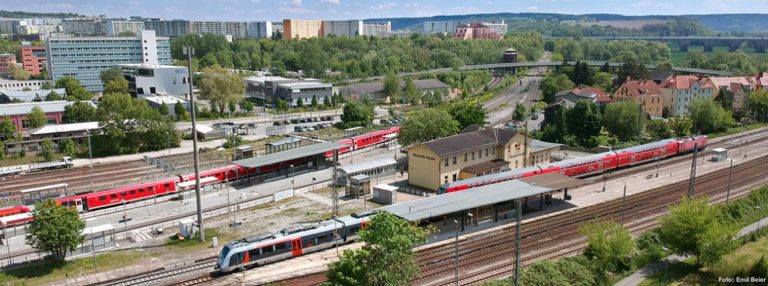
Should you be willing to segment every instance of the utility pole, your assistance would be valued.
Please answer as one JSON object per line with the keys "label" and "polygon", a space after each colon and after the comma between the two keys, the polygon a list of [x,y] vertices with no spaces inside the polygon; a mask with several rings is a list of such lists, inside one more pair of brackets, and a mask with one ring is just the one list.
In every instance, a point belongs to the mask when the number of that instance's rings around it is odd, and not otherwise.
{"label": "utility pole", "polygon": [[93,167],[92,154],[92,150],[91,139],[92,133],[89,129],[87,132],[88,137],[89,155],[89,191],[93,193]]}
{"label": "utility pole", "polygon": [[729,197],[731,186],[732,170],[733,166],[733,162],[734,160],[732,156],[731,159],[729,170],[728,183],[728,184],[726,196],[726,204],[730,203],[729,202]]}
{"label": "utility pole", "polygon": [[336,149],[335,151],[334,149],[333,175],[332,188],[333,192],[332,205],[332,214],[335,219],[338,215],[338,191],[336,185],[337,179],[337,175],[338,153],[338,149]]}
{"label": "utility pole", "polygon": [[193,154],[195,177],[195,189],[198,225],[198,230],[200,233],[200,241],[203,242],[205,241],[202,213],[200,186],[199,156],[198,151],[198,144],[196,126],[195,97],[193,91],[193,76],[191,68],[192,56],[194,54],[194,50],[191,46],[183,47],[184,52],[187,56],[188,64],[188,76],[190,103],[192,126],[193,150]]}
{"label": "utility pole", "polygon": [[695,193],[694,193],[696,173],[696,164],[698,152],[698,144],[695,144],[691,168],[691,172],[689,180],[689,184],[688,195],[689,198],[693,197]]}
{"label": "utility pole", "polygon": [[459,223],[457,220],[453,220],[456,225],[455,246],[455,285],[458,286],[459,284],[459,234],[459,230],[460,228]]}
{"label": "utility pole", "polygon": [[521,226],[522,206],[520,199],[516,199],[516,204],[517,217],[516,228],[515,251],[515,270],[514,277],[515,275],[514,286],[520,286],[520,254]]}
{"label": "utility pole", "polygon": [[622,226],[624,224],[625,210],[625,202],[627,186],[626,185],[626,181],[624,184],[622,202],[622,207],[621,218],[621,222]]}

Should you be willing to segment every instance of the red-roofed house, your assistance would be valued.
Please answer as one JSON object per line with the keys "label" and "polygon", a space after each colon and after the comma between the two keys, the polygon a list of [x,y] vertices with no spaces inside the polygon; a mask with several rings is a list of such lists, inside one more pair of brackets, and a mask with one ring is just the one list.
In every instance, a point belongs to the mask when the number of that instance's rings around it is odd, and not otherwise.
{"label": "red-roofed house", "polygon": [[623,101],[633,101],[639,103],[648,115],[653,118],[658,118],[662,117],[663,111],[663,97],[664,95],[660,87],[655,82],[648,80],[636,81],[638,80],[630,80],[621,85],[614,94],[614,101],[618,102]]}
{"label": "red-roofed house", "polygon": [[763,72],[761,73],[760,73],[754,77],[749,79],[753,90],[768,89],[768,72]]}
{"label": "red-roofed house", "polygon": [[660,86],[664,95],[664,108],[668,110],[668,116],[681,116],[687,114],[690,101],[694,98],[704,98],[713,99],[716,94],[715,87],[711,81],[705,80],[700,80],[697,76],[687,75],[679,75],[667,78]]}
{"label": "red-roofed house", "polygon": [[732,107],[733,111],[738,112],[744,111],[749,91],[755,89],[750,82],[750,77],[710,77],[709,80],[715,87],[715,98],[720,95],[723,91],[727,90],[728,92],[729,99],[732,103]]}

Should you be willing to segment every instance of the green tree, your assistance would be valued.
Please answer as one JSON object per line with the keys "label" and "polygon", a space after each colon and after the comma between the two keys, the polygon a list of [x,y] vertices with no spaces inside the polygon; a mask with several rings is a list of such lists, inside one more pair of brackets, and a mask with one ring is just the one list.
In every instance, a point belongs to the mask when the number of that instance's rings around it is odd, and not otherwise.
{"label": "green tree", "polygon": [[120,79],[125,79],[120,68],[116,67],[112,67],[112,68],[107,69],[100,72],[99,77],[104,84],[113,81]]}
{"label": "green tree", "polygon": [[716,207],[709,205],[708,197],[698,197],[694,198],[683,198],[681,202],[671,208],[669,213],[660,219],[659,232],[661,241],[673,252],[680,255],[695,255],[699,258],[696,264],[716,262],[723,254],[727,253],[732,246],[729,242],[735,233],[732,229],[725,227],[719,220],[720,212]]}
{"label": "green tree", "polygon": [[386,212],[380,212],[373,216],[368,227],[360,231],[360,236],[364,244],[361,250],[346,251],[340,261],[332,263],[327,271],[328,285],[407,285],[409,281],[417,277],[419,273],[419,267],[415,260],[412,248],[424,242],[428,232],[416,225]]}
{"label": "green tree", "polygon": [[649,136],[655,140],[667,139],[668,138],[673,137],[673,133],[670,129],[668,123],[661,119],[655,119],[648,122],[648,124],[644,127]]}
{"label": "green tree", "polygon": [[14,65],[11,65],[8,69],[8,74],[10,74],[13,79],[18,80],[29,80],[30,78],[30,73],[23,69],[24,68],[19,68]]}
{"label": "green tree", "polygon": [[607,131],[618,138],[623,141],[629,140],[637,137],[642,129],[643,119],[640,113],[640,106],[638,103],[624,101],[626,102],[618,102],[607,105],[603,117],[603,124]]}
{"label": "green tree", "polygon": [[50,90],[54,88],[54,86],[50,81],[46,81],[41,85],[41,89],[46,90]]}
{"label": "green tree", "polygon": [[756,120],[760,122],[768,122],[768,91],[764,90],[755,91],[750,94],[748,102],[749,110],[751,117]]}
{"label": "green tree", "polygon": [[227,149],[234,148],[239,146],[242,145],[242,137],[241,137],[237,135],[227,136],[225,144],[224,142],[223,146],[221,146]]}
{"label": "green tree", "polygon": [[[0,142],[8,141],[13,140],[16,138],[17,134],[16,126],[14,124],[6,114],[0,122]],[[0,153],[4,153],[5,152],[0,152]]]}
{"label": "green tree", "polygon": [[596,143],[595,137],[599,135],[602,127],[601,120],[601,115],[599,109],[595,103],[585,100],[579,100],[572,109],[568,110],[566,115],[568,120],[566,121],[568,134],[575,136],[580,146],[591,147],[595,147]]}
{"label": "green tree", "polygon": [[541,88],[543,95],[543,100],[548,103],[552,103],[555,99],[555,94],[563,90],[567,90],[572,89],[576,86],[574,84],[565,74],[561,74],[556,76],[548,76],[543,79],[541,83]]}
{"label": "green tree", "polygon": [[650,76],[650,74],[646,68],[645,65],[641,64],[634,60],[629,60],[624,63],[619,69],[617,80],[617,86],[622,84],[628,79],[638,79],[636,80],[644,79],[648,79]]}
{"label": "green tree", "polygon": [[168,105],[162,104],[158,109],[158,110],[161,115],[167,115],[169,114],[169,110],[167,106]]}
{"label": "green tree", "polygon": [[706,133],[723,131],[735,123],[731,114],[722,108],[722,107],[711,100],[704,98],[695,98],[690,101],[689,108],[690,117],[693,122],[694,132],[699,132]]}
{"label": "green tree", "polygon": [[535,263],[529,266],[522,271],[520,281],[521,285],[532,286],[559,286],[572,285],[559,269],[557,263],[549,260],[543,260]]}
{"label": "green tree", "polygon": [[170,145],[175,146],[179,143],[180,137],[172,120],[165,116],[161,115],[159,111],[148,106],[146,101],[132,97],[126,94],[108,94],[103,97],[97,111],[101,129],[101,134],[94,136],[94,152],[103,155],[126,154],[142,151],[160,150],[166,148],[170,141]]}
{"label": "green tree", "polygon": [[520,103],[517,103],[514,112],[514,119],[518,121],[521,121],[525,119],[527,114],[526,115],[526,110],[525,106]]}
{"label": "green tree", "polygon": [[105,86],[103,92],[105,94],[129,93],[128,81],[121,77],[104,82]]}
{"label": "green tree", "polygon": [[604,72],[597,72],[593,75],[592,80],[592,85],[599,87],[605,91],[610,91],[613,85],[612,75],[610,73]]}
{"label": "green tree", "polygon": [[91,103],[84,101],[78,101],[64,107],[64,113],[62,119],[62,123],[70,123],[89,122],[98,121],[97,110]]}
{"label": "green tree", "polygon": [[347,128],[358,126],[369,126],[372,122],[374,118],[374,112],[373,107],[365,104],[361,102],[350,102],[344,105],[343,112],[341,119],[344,125]]}
{"label": "green tree", "polygon": [[299,97],[296,102],[296,107],[299,108],[303,108],[304,106],[303,98]]}
{"label": "green tree", "polygon": [[41,150],[40,154],[44,159],[47,163],[48,162],[53,160],[54,152],[54,144],[48,137],[41,142]]}
{"label": "green tree", "polygon": [[230,113],[234,113],[236,111],[237,107],[237,102],[233,101],[231,101],[228,103],[229,111]]}
{"label": "green tree", "polygon": [[36,106],[34,106],[29,114],[28,113],[25,119],[27,123],[28,128],[32,129],[42,127],[47,124],[47,117],[40,107]]}
{"label": "green tree", "polygon": [[85,227],[85,222],[80,219],[78,211],[73,208],[63,206],[49,199],[44,202],[37,203],[32,213],[33,219],[27,229],[26,242],[31,246],[41,252],[51,253],[55,261],[60,262],[64,262],[68,251],[74,251],[76,247],[84,242],[84,236],[80,234]]}
{"label": "green tree", "polygon": [[384,87],[383,91],[385,96],[389,98],[392,103],[397,103],[396,99],[400,90],[400,78],[393,72],[395,71],[391,71],[386,74],[383,81]]}
{"label": "green tree", "polygon": [[89,92],[82,86],[78,80],[70,77],[63,77],[56,80],[55,84],[55,88],[65,88],[67,99],[75,101],[80,100],[91,100],[94,96]]}
{"label": "green tree", "polygon": [[693,127],[693,123],[691,119],[687,117],[674,117],[669,120],[669,126],[671,130],[676,137],[684,137],[690,135]]}
{"label": "green tree", "polygon": [[459,123],[459,130],[463,129],[472,124],[476,124],[482,126],[485,124],[485,120],[487,115],[485,110],[483,109],[481,105],[476,102],[464,101],[460,101],[450,105],[448,111],[451,116],[455,120]]}
{"label": "green tree", "polygon": [[317,109],[319,102],[318,104],[318,100],[317,96],[313,95],[312,99],[311,100],[311,108],[313,109]]}
{"label": "green tree", "polygon": [[245,111],[248,113],[252,112],[254,109],[253,103],[252,103],[248,100],[242,100],[240,103],[240,109]]}
{"label": "green tree", "polygon": [[61,140],[60,140],[58,144],[58,147],[59,151],[67,156],[71,157],[75,157],[76,153],[76,150],[74,142],[71,138],[65,138]]}
{"label": "green tree", "polygon": [[245,90],[243,82],[239,76],[221,67],[203,68],[201,80],[197,81],[200,92],[201,98],[210,101],[211,105],[218,105],[218,111],[219,109],[222,113],[230,102],[239,102],[243,99]]}
{"label": "green tree", "polygon": [[133,37],[137,36],[135,32],[131,31],[123,31],[118,34],[119,37]]}
{"label": "green tree", "polygon": [[632,257],[636,250],[636,245],[629,230],[622,225],[612,221],[596,221],[585,224],[580,227],[580,231],[587,239],[588,245],[585,251],[585,255],[590,258],[597,261],[601,270],[614,272],[627,269],[630,265]]}
{"label": "green tree", "polygon": [[185,107],[184,106],[181,102],[182,101],[177,101],[174,106],[174,112],[177,117],[177,118],[181,118],[184,114],[186,111]]}
{"label": "green tree", "polygon": [[331,98],[333,97],[325,96],[323,99],[323,104],[325,108],[330,108],[332,105]]}
{"label": "green tree", "polygon": [[403,97],[405,97],[412,105],[416,105],[420,103],[421,97],[420,99],[420,94],[412,78],[408,78],[405,83],[405,86],[403,92]]}
{"label": "green tree", "polygon": [[278,98],[277,105],[277,110],[282,111],[286,111],[289,109],[288,104],[285,100],[279,99]]}
{"label": "green tree", "polygon": [[46,96],[45,101],[56,101],[64,99],[59,95],[59,94],[54,91],[50,91]]}
{"label": "green tree", "polygon": [[441,109],[430,108],[414,111],[410,114],[402,124],[399,139],[400,143],[405,146],[425,142],[436,139],[453,135],[459,132],[459,122],[451,117],[449,113]]}

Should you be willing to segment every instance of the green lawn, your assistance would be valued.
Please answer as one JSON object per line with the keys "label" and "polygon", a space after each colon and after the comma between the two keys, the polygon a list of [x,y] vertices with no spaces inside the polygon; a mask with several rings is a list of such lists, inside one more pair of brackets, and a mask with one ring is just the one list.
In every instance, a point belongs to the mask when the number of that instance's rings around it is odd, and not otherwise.
{"label": "green lawn", "polygon": [[734,134],[741,132],[760,128],[768,126],[768,124],[764,123],[755,123],[742,127],[732,127],[728,129],[728,130],[724,132],[714,133],[708,134],[708,136],[711,140],[715,138],[729,135]]}
{"label": "green lawn", "polygon": [[724,277],[733,277],[742,272],[748,271],[755,262],[760,259],[761,255],[765,255],[768,256],[768,237],[765,236],[754,242],[750,242],[737,249],[734,253],[726,257],[716,266],[712,270],[717,276]]}
{"label": "green lawn", "polygon": [[641,286],[682,285],[710,285],[715,284],[711,281],[716,281],[717,277],[710,273],[698,268],[695,264],[694,257],[683,262],[669,264],[665,272],[664,270],[656,272],[650,277],[638,285]]}
{"label": "green lawn", "polygon": [[0,284],[5,285],[39,285],[49,283],[56,283],[63,286],[66,277],[78,277],[82,275],[88,275],[97,272],[103,272],[131,265],[137,263],[141,260],[147,260],[151,258],[149,254],[139,251],[131,250],[129,251],[120,251],[101,254],[96,256],[96,263],[99,269],[94,269],[94,262],[92,256],[75,259],[64,264],[49,262],[34,263],[27,266],[5,271],[0,273]]}
{"label": "green lawn", "polygon": [[234,239],[233,235],[228,233],[221,233],[218,229],[212,228],[206,228],[205,231],[206,241],[202,242],[199,241],[199,234],[194,235],[188,239],[180,240],[175,236],[170,237],[166,244],[173,249],[180,250],[187,252],[192,251],[203,250],[211,247],[211,241],[213,237],[217,237],[219,242],[223,242],[225,243]]}
{"label": "green lawn", "polygon": [[[24,165],[32,163],[41,163],[45,161],[41,156],[37,156],[31,153],[23,157],[19,158],[7,158],[0,160],[0,167],[20,165]],[[65,155],[60,153],[54,153],[52,162],[59,161]]]}

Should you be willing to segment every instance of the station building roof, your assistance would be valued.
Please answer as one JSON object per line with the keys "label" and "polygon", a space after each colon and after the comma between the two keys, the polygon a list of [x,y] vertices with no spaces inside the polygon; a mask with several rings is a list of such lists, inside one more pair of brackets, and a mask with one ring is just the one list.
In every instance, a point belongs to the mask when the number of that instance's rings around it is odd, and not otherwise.
{"label": "station building roof", "polygon": [[553,191],[553,189],[540,186],[534,186],[525,182],[517,180],[503,182],[489,185],[427,198],[395,204],[381,208],[381,210],[386,211],[404,219],[411,221],[415,221],[432,218],[465,210],[523,198]]}
{"label": "station building roof", "polygon": [[573,188],[581,186],[591,182],[571,177],[558,173],[547,173],[539,175],[530,177],[522,178],[520,180],[531,185],[543,187],[555,190],[561,190],[567,188]]}
{"label": "station building roof", "polygon": [[250,168],[255,168],[291,160],[325,153],[326,152],[338,149],[342,146],[337,142],[324,142],[326,143],[321,143],[297,148],[253,158],[246,159],[235,161],[234,164]]}

